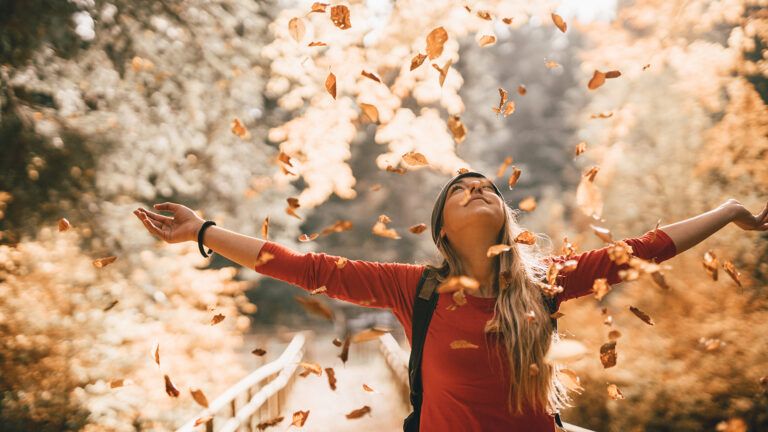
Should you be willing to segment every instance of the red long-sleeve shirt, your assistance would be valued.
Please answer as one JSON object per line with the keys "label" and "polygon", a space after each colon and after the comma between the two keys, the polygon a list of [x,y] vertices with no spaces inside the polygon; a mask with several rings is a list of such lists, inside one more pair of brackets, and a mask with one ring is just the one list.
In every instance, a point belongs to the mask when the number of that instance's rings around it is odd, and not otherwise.
{"label": "red long-sleeve shirt", "polygon": [[[473,431],[550,432],[555,430],[554,417],[546,414],[511,415],[507,409],[509,375],[505,357],[499,362],[493,351],[504,345],[487,343],[484,331],[485,324],[492,316],[495,299],[466,295],[467,304],[454,310],[446,309],[453,301],[450,293],[440,294],[425,342],[422,362],[423,397],[420,430],[424,432],[455,430]],[[301,253],[267,240],[261,249],[274,255],[274,259],[254,268],[258,272],[298,286],[309,291],[325,285],[329,297],[369,307],[389,308],[400,322],[410,343],[411,339],[411,319],[417,286],[425,266],[405,263],[383,263],[350,259],[341,270],[335,264],[339,257],[323,253]],[[559,283],[565,289],[557,297],[557,303],[590,294],[595,278],[607,278],[609,285],[621,282],[617,271],[628,268],[627,264],[617,265],[608,257],[607,246],[578,254],[571,258],[579,261],[576,270],[564,274]],[[676,255],[676,248],[670,237],[660,228],[655,236],[651,230],[639,237],[622,239],[632,247],[635,256],[660,263]],[[462,339],[478,345],[480,349],[451,349],[450,342]],[[561,255],[554,260],[565,259]]]}

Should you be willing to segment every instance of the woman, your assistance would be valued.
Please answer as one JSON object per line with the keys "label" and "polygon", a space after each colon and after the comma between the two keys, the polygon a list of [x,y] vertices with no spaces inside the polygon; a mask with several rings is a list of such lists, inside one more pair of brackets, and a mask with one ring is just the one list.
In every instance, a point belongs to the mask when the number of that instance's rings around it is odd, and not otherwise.
{"label": "woman", "polygon": [[[431,222],[432,236],[444,260],[440,266],[350,260],[342,267],[336,265],[339,257],[321,253],[299,253],[274,242],[249,237],[212,225],[204,234],[204,245],[233,261],[309,291],[325,285],[328,296],[368,307],[390,308],[401,323],[410,343],[413,306],[418,283],[425,270],[441,282],[452,276],[465,275],[474,279],[479,287],[465,292],[465,302],[457,301],[452,293],[440,293],[423,348],[422,373],[423,400],[419,424],[422,431],[466,430],[471,431],[555,431],[553,413],[568,405],[569,398],[544,357],[553,339],[553,328],[543,293],[554,296],[556,308],[562,301],[590,294],[595,278],[606,278],[609,285],[620,282],[619,270],[627,268],[627,264],[616,265],[608,255],[609,246],[573,255],[548,258],[536,255],[533,247],[516,244],[515,239],[522,230],[515,222],[515,214],[494,184],[480,173],[466,171],[451,179],[444,187],[434,205]],[[694,217],[649,231],[640,237],[624,239],[636,257],[661,262],[687,250],[731,222],[746,230],[768,230],[768,203],[761,213],[753,215],[736,200],[730,199],[715,209]],[[197,240],[197,232],[204,221],[189,208],[174,203],[155,204],[154,209],[173,212],[172,218],[139,208],[134,212],[150,233],[169,243]],[[576,268],[558,275],[554,286],[544,282],[549,264],[562,263],[568,259],[577,260]],[[510,245],[510,249],[490,259],[487,255],[489,247],[498,244]],[[457,341],[465,341],[477,347],[456,350],[451,344]]]}

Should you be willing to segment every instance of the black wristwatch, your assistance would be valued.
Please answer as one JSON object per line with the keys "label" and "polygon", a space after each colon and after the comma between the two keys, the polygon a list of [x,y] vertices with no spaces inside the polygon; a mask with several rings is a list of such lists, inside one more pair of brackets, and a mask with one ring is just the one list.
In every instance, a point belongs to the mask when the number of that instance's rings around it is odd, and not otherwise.
{"label": "black wristwatch", "polygon": [[199,250],[203,257],[209,257],[213,252],[212,248],[208,250],[208,254],[204,251],[203,240],[203,235],[206,228],[212,225],[217,225],[213,220],[208,220],[203,223],[198,232],[197,238]]}

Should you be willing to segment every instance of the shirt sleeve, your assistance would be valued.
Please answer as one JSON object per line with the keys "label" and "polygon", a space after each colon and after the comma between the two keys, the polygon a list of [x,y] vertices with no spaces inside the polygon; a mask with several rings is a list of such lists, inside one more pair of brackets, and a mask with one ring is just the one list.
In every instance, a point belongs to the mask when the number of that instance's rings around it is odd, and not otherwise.
{"label": "shirt sleeve", "polygon": [[[559,293],[556,297],[558,307],[564,301],[591,294],[594,280],[600,278],[606,278],[609,285],[621,282],[618,272],[629,268],[628,264],[617,265],[610,258],[608,252],[611,245],[588,251],[575,255],[570,258],[578,261],[576,269],[570,272],[558,276],[558,284],[563,287],[563,292]],[[633,248],[632,255],[646,260],[650,260],[659,263],[675,256],[677,252],[674,242],[663,230],[657,229],[655,235],[653,229],[638,237],[621,239]],[[567,258],[563,255],[554,257],[554,261],[564,262]]]}
{"label": "shirt sleeve", "polygon": [[386,263],[349,259],[343,267],[339,268],[337,262],[341,257],[324,253],[309,252],[305,253],[298,252],[278,243],[267,241],[262,247],[257,259],[262,257],[265,251],[275,256],[265,263],[254,267],[257,272],[297,286],[309,291],[325,286],[325,294],[330,297],[363,306],[379,308],[390,308],[398,315],[411,311],[418,282],[425,267],[421,265],[402,263]]}

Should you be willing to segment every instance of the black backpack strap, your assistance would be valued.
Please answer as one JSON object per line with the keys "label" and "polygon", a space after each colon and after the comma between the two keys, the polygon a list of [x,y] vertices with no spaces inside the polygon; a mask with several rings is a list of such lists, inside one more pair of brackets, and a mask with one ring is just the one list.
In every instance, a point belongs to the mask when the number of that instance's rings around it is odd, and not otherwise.
{"label": "black backpack strap", "polygon": [[[548,297],[550,296],[544,296],[545,303],[547,306],[550,315],[557,311],[557,300],[554,296]],[[561,418],[559,413],[555,413],[555,422],[560,428],[564,428]],[[553,318],[550,318],[555,332],[557,332],[557,319]]]}
{"label": "black backpack strap", "polygon": [[425,269],[418,284],[413,306],[411,351],[409,361],[409,373],[410,399],[413,410],[404,421],[402,429],[406,432],[417,432],[419,428],[421,407],[423,391],[421,376],[421,368],[423,349],[430,321],[437,303],[438,296],[435,290],[438,282],[434,276],[428,277],[429,270]]}

